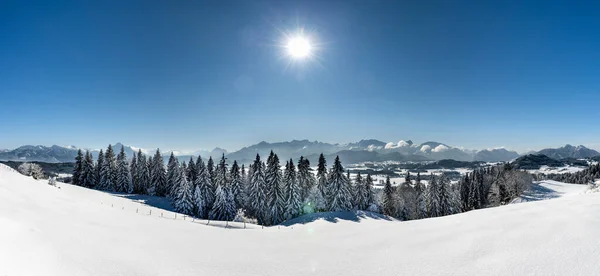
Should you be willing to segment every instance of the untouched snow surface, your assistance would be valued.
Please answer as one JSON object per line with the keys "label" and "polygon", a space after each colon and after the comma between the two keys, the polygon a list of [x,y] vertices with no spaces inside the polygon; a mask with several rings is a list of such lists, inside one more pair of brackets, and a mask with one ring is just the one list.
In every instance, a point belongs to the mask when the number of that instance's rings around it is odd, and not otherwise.
{"label": "untouched snow surface", "polygon": [[[114,195],[58,183],[59,188],[49,186],[46,181],[37,181],[0,166],[0,275],[329,275],[596,275],[600,269],[600,241],[596,238],[600,225],[600,194],[584,194],[481,210],[446,217],[406,222],[393,221],[372,213],[329,213],[309,216],[279,227],[244,229],[227,229],[184,220],[156,216],[157,207],[151,216],[145,213],[149,207]],[[134,206],[147,209],[136,214]]]}
{"label": "untouched snow surface", "polygon": [[525,192],[522,196],[512,201],[512,203],[517,203],[535,201],[550,199],[566,196],[570,196],[577,195],[585,193],[588,189],[588,185],[574,184],[569,184],[561,182],[550,180],[543,180],[545,181],[535,182],[529,190]]}

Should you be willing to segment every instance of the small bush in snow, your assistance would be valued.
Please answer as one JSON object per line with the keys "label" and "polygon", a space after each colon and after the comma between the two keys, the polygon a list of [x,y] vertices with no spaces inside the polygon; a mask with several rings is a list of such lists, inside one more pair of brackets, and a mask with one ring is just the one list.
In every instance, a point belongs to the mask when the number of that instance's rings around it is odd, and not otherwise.
{"label": "small bush in snow", "polygon": [[22,174],[26,176],[31,176],[35,179],[40,179],[44,178],[44,173],[42,169],[38,164],[30,163],[23,163],[18,167],[18,171]]}
{"label": "small bush in snow", "polygon": [[245,211],[242,209],[238,209],[235,216],[233,220],[235,222],[243,222],[247,223],[258,224],[257,220],[246,216]]}
{"label": "small bush in snow", "polygon": [[55,186],[56,186],[56,181],[55,177],[50,177],[48,180],[48,185]]}

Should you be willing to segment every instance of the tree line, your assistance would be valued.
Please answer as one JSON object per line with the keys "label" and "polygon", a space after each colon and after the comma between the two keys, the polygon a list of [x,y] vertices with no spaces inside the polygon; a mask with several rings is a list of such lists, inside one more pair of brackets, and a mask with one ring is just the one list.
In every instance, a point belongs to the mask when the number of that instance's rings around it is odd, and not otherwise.
{"label": "tree line", "polygon": [[559,174],[540,174],[536,175],[536,179],[549,179],[553,180],[567,183],[580,184],[588,184],[593,183],[595,179],[600,179],[600,163],[596,163],[589,166],[589,167],[581,171]]}
{"label": "tree line", "polygon": [[200,157],[179,163],[172,152],[166,165],[159,150],[152,156],[147,157],[139,150],[129,162],[123,147],[116,156],[110,144],[105,152],[101,150],[95,162],[90,152],[77,151],[72,180],[72,184],[108,191],[170,197],[177,212],[204,219],[232,221],[236,217],[255,219],[260,225],[274,225],[301,215],[315,212],[361,210],[377,212],[404,220],[443,216],[504,203],[520,194],[527,184],[528,174],[505,166],[479,170],[466,175],[459,183],[454,184],[443,174],[438,176],[432,174],[426,186],[418,172],[414,181],[408,172],[404,182],[397,186],[393,186],[388,175],[383,189],[374,189],[371,175],[362,176],[359,172],[353,179],[344,168],[338,156],[329,168],[322,153],[314,172],[308,159],[301,157],[295,164],[292,159],[286,160],[284,166],[275,153],[271,151],[265,162],[259,154],[247,168],[234,160],[230,167],[224,154],[216,165],[211,156],[206,162]]}

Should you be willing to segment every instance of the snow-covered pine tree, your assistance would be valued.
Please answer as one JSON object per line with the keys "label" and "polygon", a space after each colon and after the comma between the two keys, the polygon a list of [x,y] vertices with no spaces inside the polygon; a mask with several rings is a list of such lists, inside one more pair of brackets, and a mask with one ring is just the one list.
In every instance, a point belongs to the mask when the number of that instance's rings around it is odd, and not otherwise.
{"label": "snow-covered pine tree", "polygon": [[167,185],[166,192],[168,196],[172,199],[174,199],[174,196],[176,192],[176,190],[179,172],[178,170],[179,166],[179,162],[178,161],[175,157],[173,152],[172,151],[167,165]]}
{"label": "snow-covered pine tree", "polygon": [[438,179],[438,194],[440,210],[440,216],[444,216],[448,215],[453,214],[454,210],[452,195],[452,191],[450,185],[450,181],[444,173]]}
{"label": "snow-covered pine tree", "polygon": [[154,188],[154,191],[150,190],[149,194],[153,195],[162,196],[166,196],[168,191],[167,188],[167,174],[165,168],[164,161],[159,149],[157,149],[153,159],[152,170],[152,177],[151,181],[152,183],[151,188]]}
{"label": "snow-covered pine tree", "polygon": [[83,163],[83,168],[81,177],[80,181],[83,186],[90,188],[94,187],[96,182],[95,176],[95,172],[94,161],[90,152],[86,150],[86,152]]}
{"label": "snow-covered pine tree", "polygon": [[137,159],[136,154],[134,151],[132,158],[131,163],[130,161],[129,167],[131,175],[132,185],[130,193],[136,193],[137,189],[138,185],[139,187],[138,181],[139,179],[137,171],[138,166],[137,163]]}
{"label": "snow-covered pine tree", "polygon": [[175,211],[185,214],[189,215],[193,215],[193,207],[191,186],[187,180],[186,173],[182,166],[179,170],[178,182],[176,186],[177,186],[177,191],[174,202]]}
{"label": "snow-covered pine tree", "polygon": [[214,200],[213,184],[210,175],[201,158],[199,158],[197,164],[197,172],[198,176],[196,178],[195,188],[193,201],[194,203],[194,208],[196,212],[198,217],[203,218],[208,218],[211,210],[213,206]]}
{"label": "snow-covered pine tree", "polygon": [[367,196],[364,190],[365,190],[363,179],[360,172],[358,172],[354,180],[353,188],[354,192],[354,200],[356,205],[355,207],[359,210],[365,210],[368,208],[366,196]]}
{"label": "snow-covered pine tree", "polygon": [[312,188],[316,184],[316,180],[314,175],[311,171],[310,164],[309,160],[301,156],[299,160],[297,165],[298,169],[297,176],[301,191],[300,195],[303,202],[307,199]]}
{"label": "snow-covered pine tree", "polygon": [[[210,218],[214,220],[231,221],[235,217],[236,213],[234,198],[230,188],[227,184],[223,185],[222,181],[219,180],[219,183],[217,187],[215,197],[215,201],[212,209],[210,213]],[[219,169],[217,166],[216,174],[215,178],[220,178],[219,173]]]}
{"label": "snow-covered pine tree", "polygon": [[112,191],[116,191],[116,161],[114,153],[111,145],[109,145],[104,155],[104,161],[102,167],[101,173],[100,188],[104,190]]}
{"label": "snow-covered pine tree", "polygon": [[396,211],[396,205],[394,201],[394,192],[389,176],[387,176],[385,182],[385,183],[383,191],[382,200],[383,214],[389,216],[394,216]]}
{"label": "snow-covered pine tree", "polygon": [[267,194],[267,198],[269,202],[270,213],[271,219],[270,224],[278,224],[284,220],[285,201],[285,197],[283,188],[283,178],[281,170],[278,156],[271,151],[268,161],[267,167],[265,175],[267,186],[268,187]]}
{"label": "snow-covered pine tree", "polygon": [[257,218],[259,224],[264,225],[268,224],[269,216],[269,207],[267,199],[267,192],[265,176],[265,168],[264,164],[261,160],[259,155],[257,154],[255,160],[250,168],[251,173],[250,175],[248,195],[247,201],[250,214]]}
{"label": "snow-covered pine tree", "polygon": [[[215,168],[213,158],[212,160],[212,156],[209,156],[209,158],[207,162],[206,168],[211,180],[211,183],[215,184],[215,176],[214,172]],[[213,193],[216,189],[216,186],[213,187]]]}
{"label": "snow-covered pine tree", "polygon": [[[238,208],[246,209],[249,186],[249,180],[245,165],[243,164],[242,164],[240,173],[242,186],[241,187],[241,197],[239,203]],[[248,213],[244,210],[244,214]]]}
{"label": "snow-covered pine tree", "polygon": [[154,185],[153,178],[154,172],[154,163],[153,156],[149,155],[147,158],[147,163],[146,161],[148,173],[148,181],[146,185],[145,186],[145,194],[150,195],[155,195],[156,188]]}
{"label": "snow-covered pine tree", "polygon": [[301,188],[298,181],[297,177],[294,163],[292,159],[287,162],[284,174],[284,184],[285,202],[284,219],[288,220],[297,217],[301,212],[302,207]]}
{"label": "snow-covered pine tree", "polygon": [[427,197],[426,199],[427,205],[428,217],[437,217],[442,216],[442,209],[440,205],[440,200],[439,196],[440,190],[437,177],[435,175],[431,174],[429,185],[427,187],[427,194],[426,192]]}
{"label": "snow-covered pine tree", "polygon": [[317,174],[316,178],[317,182],[316,184],[317,188],[321,194],[321,197],[326,200],[325,201],[326,209],[329,208],[329,204],[330,202],[328,185],[327,172],[327,167],[325,158],[322,152],[319,157],[317,168]]}
{"label": "snow-covered pine tree", "polygon": [[134,193],[141,194],[148,194],[148,188],[150,185],[151,180],[150,177],[150,168],[149,170],[150,164],[149,165],[146,159],[146,156],[142,154],[141,149],[138,153],[137,163],[138,167],[137,169],[138,179],[138,189],[139,190]]}
{"label": "snow-covered pine tree", "polygon": [[77,154],[75,158],[75,165],[73,170],[72,179],[72,184],[82,186],[81,180],[82,178],[81,177],[83,169],[83,162],[84,158],[81,149],[78,149]]}
{"label": "snow-covered pine tree", "polygon": [[329,173],[328,179],[329,193],[330,197],[329,206],[330,211],[346,211],[352,209],[352,197],[349,180],[344,174],[344,169],[337,155],[334,163]]}
{"label": "snow-covered pine tree", "polygon": [[95,181],[95,188],[98,189],[102,189],[101,186],[101,177],[102,173],[101,172],[103,167],[104,161],[104,154],[102,149],[100,149],[95,167],[95,177],[94,175]]}
{"label": "snow-covered pine tree", "polygon": [[410,179],[410,174],[408,172],[404,182],[397,188],[397,192],[400,199],[401,207],[399,211],[400,217],[401,219],[406,220],[416,219],[417,199],[417,195],[415,189],[412,187]]}
{"label": "snow-covered pine tree", "polygon": [[242,176],[237,161],[234,160],[234,162],[229,173],[230,177],[230,191],[233,196],[236,210],[242,208],[244,200],[243,193],[244,185]]}
{"label": "snow-covered pine tree", "polygon": [[362,195],[365,201],[364,203],[366,207],[367,206],[365,210],[370,210],[371,206],[376,204],[375,199],[375,194],[373,188],[373,182],[372,177],[368,173],[363,182]]}
{"label": "snow-covered pine tree", "polygon": [[123,145],[117,157],[116,165],[117,167],[117,171],[116,192],[123,192],[127,193],[133,190],[130,171],[129,170],[129,166],[125,152]]}
{"label": "snow-covered pine tree", "polygon": [[188,180],[191,184],[195,183],[195,180],[197,176],[197,167],[192,156],[190,158],[187,169],[187,174]]}

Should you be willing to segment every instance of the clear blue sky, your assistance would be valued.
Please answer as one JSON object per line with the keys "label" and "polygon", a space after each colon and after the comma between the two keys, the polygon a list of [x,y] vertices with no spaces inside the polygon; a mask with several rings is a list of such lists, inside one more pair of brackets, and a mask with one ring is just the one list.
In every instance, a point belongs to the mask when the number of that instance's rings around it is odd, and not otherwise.
{"label": "clear blue sky", "polygon": [[[0,6],[0,148],[12,148],[25,144],[53,144],[100,148],[118,141],[139,147],[189,150],[219,146],[231,150],[263,140],[276,141],[305,139],[344,143],[366,138],[394,141],[411,139],[417,142],[432,140],[469,148],[507,147],[522,151],[572,143],[600,148],[600,7],[598,2],[554,1],[216,1],[127,1],[20,1],[3,1]],[[282,32],[293,32],[301,25],[319,45],[318,59],[290,67],[281,53]]]}

